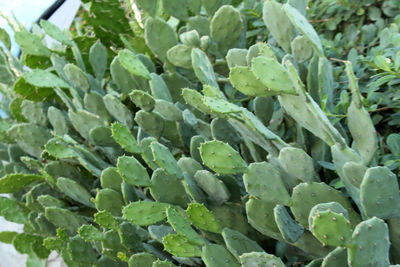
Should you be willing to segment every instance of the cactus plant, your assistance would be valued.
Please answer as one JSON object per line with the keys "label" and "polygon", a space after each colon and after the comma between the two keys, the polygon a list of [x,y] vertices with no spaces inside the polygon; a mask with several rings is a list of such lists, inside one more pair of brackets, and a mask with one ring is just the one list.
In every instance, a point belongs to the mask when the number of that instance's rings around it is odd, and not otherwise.
{"label": "cactus plant", "polygon": [[[14,58],[9,50],[9,37],[0,29],[0,39],[5,45],[0,51],[0,85],[3,96],[0,106],[5,115],[0,118],[0,193],[11,194],[11,198],[0,196],[0,216],[10,221],[24,224],[24,233],[0,232],[0,241],[13,244],[20,253],[29,254],[29,262],[45,262],[51,250],[56,250],[68,266],[281,266],[297,263],[306,266],[386,266],[400,264],[398,219],[400,200],[398,181],[399,149],[398,127],[399,31],[396,5],[390,0],[373,3],[344,3],[292,1],[282,4],[275,1],[205,0],[173,1],[134,1],[138,8],[133,14],[129,1],[92,1],[82,10],[90,24],[71,34],[46,21],[34,26],[32,34],[8,17],[22,51],[21,59]],[[43,41],[43,32],[58,41],[62,47],[47,47]]]}

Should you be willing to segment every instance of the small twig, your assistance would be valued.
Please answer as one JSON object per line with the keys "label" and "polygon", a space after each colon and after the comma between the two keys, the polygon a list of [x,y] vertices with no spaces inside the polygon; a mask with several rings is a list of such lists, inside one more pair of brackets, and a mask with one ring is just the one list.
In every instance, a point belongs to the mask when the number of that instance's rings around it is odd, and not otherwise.
{"label": "small twig", "polygon": [[371,113],[383,111],[388,110],[393,108],[391,107],[381,107],[383,108],[379,108],[375,110],[371,111],[368,112]]}
{"label": "small twig", "polygon": [[229,83],[230,82],[228,78],[224,78],[221,77],[217,78],[217,82],[224,83]]}
{"label": "small twig", "polygon": [[331,57],[330,60],[344,63],[347,61],[340,59]]}

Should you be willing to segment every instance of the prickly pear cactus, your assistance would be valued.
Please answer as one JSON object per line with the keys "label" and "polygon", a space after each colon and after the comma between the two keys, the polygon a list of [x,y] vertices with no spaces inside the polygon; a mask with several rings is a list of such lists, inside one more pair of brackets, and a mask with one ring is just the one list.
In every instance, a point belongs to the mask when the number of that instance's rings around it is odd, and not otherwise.
{"label": "prickly pear cactus", "polygon": [[[336,1],[272,0],[165,0],[108,1],[86,0],[71,31],[61,29],[44,19],[29,32],[18,22],[1,14],[15,33],[15,39],[23,52],[17,59],[10,50],[12,42],[6,30],[0,28],[0,194],[0,216],[8,221],[24,225],[22,232],[0,231],[0,242],[12,244],[19,253],[28,255],[27,266],[44,266],[52,250],[62,257],[67,266],[125,266],[136,267],[170,266],[243,267],[262,266],[394,266],[400,263],[399,216],[400,212],[399,175],[400,149],[398,87],[400,76],[400,44],[399,7],[396,1]],[[58,42],[50,46],[46,45],[45,34]]]}

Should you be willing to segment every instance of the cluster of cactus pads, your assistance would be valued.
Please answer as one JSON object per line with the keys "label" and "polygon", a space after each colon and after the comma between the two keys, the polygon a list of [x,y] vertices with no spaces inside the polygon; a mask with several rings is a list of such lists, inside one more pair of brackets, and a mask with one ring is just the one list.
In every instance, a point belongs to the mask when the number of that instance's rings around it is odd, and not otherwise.
{"label": "cluster of cactus pads", "polygon": [[[282,3],[274,1],[184,0],[135,0],[142,20],[136,21],[130,7],[117,0],[84,0],[93,34],[74,36],[43,20],[29,32],[12,19],[8,19],[23,53],[18,60],[5,48],[0,53],[0,79],[3,96],[1,108],[8,115],[0,121],[0,193],[10,194],[0,197],[0,213],[6,220],[24,225],[24,232],[0,232],[0,241],[12,244],[19,253],[28,254],[27,266],[44,266],[51,250],[59,253],[67,265],[73,267],[100,266],[158,267],[165,266],[249,267],[262,266],[341,266],[362,267],[400,265],[400,195],[397,175],[387,167],[377,165],[378,137],[362,96],[351,62],[344,57],[342,62],[330,61],[324,42],[306,18],[307,1],[295,0]],[[339,72],[351,95],[351,103],[347,110],[346,119],[340,122],[329,117],[337,94],[334,82]],[[245,10],[260,10],[265,24],[259,34],[266,34],[263,42],[249,42],[251,13]],[[58,42],[49,47],[43,42],[46,34]],[[2,40],[7,45],[7,37],[3,33]]]}

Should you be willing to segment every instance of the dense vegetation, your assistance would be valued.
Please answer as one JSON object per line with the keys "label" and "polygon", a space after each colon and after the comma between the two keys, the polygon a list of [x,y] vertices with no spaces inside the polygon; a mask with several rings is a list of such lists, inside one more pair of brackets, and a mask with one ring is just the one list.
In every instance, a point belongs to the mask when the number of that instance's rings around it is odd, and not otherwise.
{"label": "dense vegetation", "polygon": [[[0,215],[9,221],[24,224],[24,233],[0,232],[0,241],[12,244],[20,253],[28,254],[27,266],[45,266],[49,253],[55,249],[69,266],[128,266],[132,267],[169,266],[245,267],[262,266],[387,266],[400,264],[400,198],[398,180],[400,157],[400,8],[399,0],[380,1],[290,0],[286,2],[270,0],[136,0],[137,14],[129,1],[109,0],[85,0],[71,31],[62,31],[48,21],[42,21],[29,32],[11,18],[7,19],[23,52],[19,58],[11,56],[9,36],[0,28],[0,39],[5,46],[0,52],[0,69],[1,109],[6,115],[0,122],[0,192],[9,195],[0,197]],[[57,41],[48,46],[44,38],[47,34]]]}

